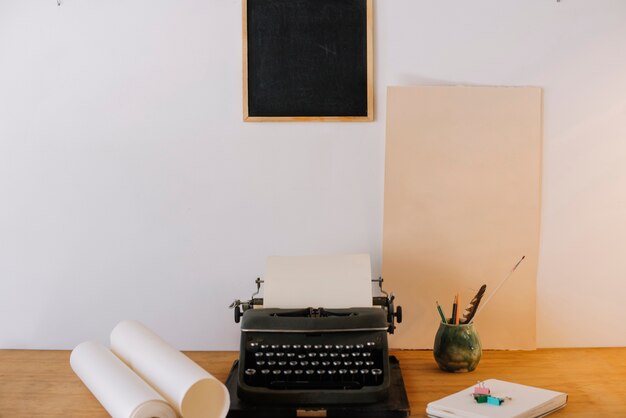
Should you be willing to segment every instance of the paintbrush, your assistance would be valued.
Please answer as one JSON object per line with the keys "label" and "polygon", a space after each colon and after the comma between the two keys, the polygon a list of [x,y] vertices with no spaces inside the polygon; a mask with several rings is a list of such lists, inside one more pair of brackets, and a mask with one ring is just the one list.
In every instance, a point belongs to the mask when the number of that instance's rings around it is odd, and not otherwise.
{"label": "paintbrush", "polygon": [[475,318],[484,308],[501,287],[508,279],[517,268],[520,264],[525,258],[525,256],[522,256],[522,257],[515,265],[505,278],[501,281],[493,292],[487,299],[480,307],[474,315],[467,323],[471,323]]}

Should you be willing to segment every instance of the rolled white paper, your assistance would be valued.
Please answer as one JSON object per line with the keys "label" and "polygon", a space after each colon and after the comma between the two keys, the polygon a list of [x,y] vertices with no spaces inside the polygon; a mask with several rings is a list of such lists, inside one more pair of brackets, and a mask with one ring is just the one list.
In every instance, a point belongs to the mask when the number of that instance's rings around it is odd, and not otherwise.
{"label": "rolled white paper", "polygon": [[176,410],[183,418],[222,418],[227,415],[230,404],[230,396],[225,386],[206,371],[182,353],[171,346],[153,332],[137,321],[127,320],[119,323],[113,330],[110,337],[112,351],[119,357],[141,377],[161,394]]}
{"label": "rolled white paper", "polygon": [[370,257],[367,253],[330,256],[273,256],[267,258],[263,289],[263,307],[268,308],[304,308],[308,307],[339,308],[372,307],[372,290]]}
{"label": "rolled white paper", "polygon": [[157,392],[145,382],[107,348],[96,342],[88,341],[77,346],[72,352],[70,358],[70,365],[74,371],[96,398],[113,418],[176,418],[176,413]]}

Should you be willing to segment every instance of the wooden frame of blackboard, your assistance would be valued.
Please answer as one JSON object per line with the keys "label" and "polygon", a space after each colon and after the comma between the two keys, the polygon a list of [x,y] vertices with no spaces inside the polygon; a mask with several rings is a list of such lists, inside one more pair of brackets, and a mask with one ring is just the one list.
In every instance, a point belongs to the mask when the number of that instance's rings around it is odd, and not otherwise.
{"label": "wooden frame of blackboard", "polygon": [[248,0],[242,0],[242,32],[243,46],[242,50],[243,58],[243,120],[247,122],[316,122],[362,122],[373,121],[374,117],[373,82],[373,69],[374,65],[373,42],[373,17],[372,13],[373,7],[373,0],[366,0],[366,32],[367,54],[367,116],[292,116],[288,115],[282,116],[250,116],[248,106],[248,43],[247,6]]}

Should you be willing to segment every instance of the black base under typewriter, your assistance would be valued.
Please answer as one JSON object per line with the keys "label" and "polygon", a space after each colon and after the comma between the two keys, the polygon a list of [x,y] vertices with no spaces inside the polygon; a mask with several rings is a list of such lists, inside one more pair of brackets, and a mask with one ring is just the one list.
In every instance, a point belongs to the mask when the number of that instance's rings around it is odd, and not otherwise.
{"label": "black base under typewriter", "polygon": [[316,406],[303,406],[283,404],[265,405],[247,403],[237,398],[238,361],[235,361],[227,379],[226,385],[230,393],[231,403],[227,418],[273,418],[314,416],[319,417],[350,417],[373,418],[404,418],[410,415],[409,404],[398,360],[393,356],[389,356],[390,382],[389,394],[386,400],[378,403],[370,404],[352,404],[348,405],[338,404],[332,404]]}

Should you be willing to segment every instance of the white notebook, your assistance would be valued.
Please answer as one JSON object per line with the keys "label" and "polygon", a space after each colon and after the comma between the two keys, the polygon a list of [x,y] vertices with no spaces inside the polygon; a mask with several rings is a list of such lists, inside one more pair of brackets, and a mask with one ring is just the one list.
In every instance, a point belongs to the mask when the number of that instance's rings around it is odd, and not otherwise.
{"label": "white notebook", "polygon": [[476,402],[472,395],[476,385],[428,404],[426,410],[427,416],[435,418],[536,418],[544,416],[565,406],[568,394],[494,379],[484,381],[484,386],[490,389],[492,395],[500,398],[511,397],[499,406]]}

